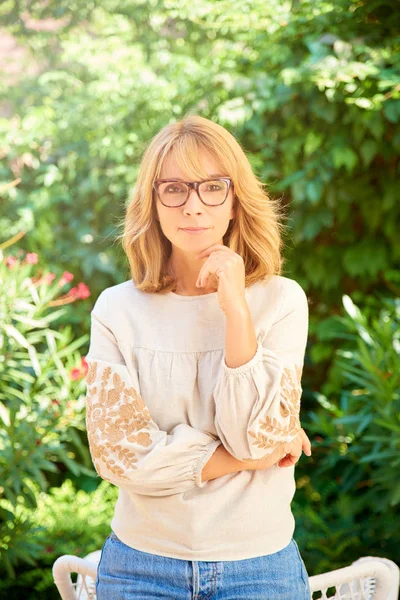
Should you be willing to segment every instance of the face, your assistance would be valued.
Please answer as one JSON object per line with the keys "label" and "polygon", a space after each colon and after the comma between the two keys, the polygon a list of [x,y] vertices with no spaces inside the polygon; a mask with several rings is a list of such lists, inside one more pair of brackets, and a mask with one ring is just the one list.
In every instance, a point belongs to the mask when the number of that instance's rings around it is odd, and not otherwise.
{"label": "face", "polygon": [[[157,213],[161,229],[172,245],[172,253],[194,255],[214,244],[223,244],[223,237],[228,228],[230,220],[234,217],[233,201],[234,193],[231,185],[227,198],[224,203],[218,206],[208,206],[202,203],[195,190],[191,188],[188,200],[183,206],[172,208],[163,205],[157,197],[155,197]],[[199,152],[199,159],[203,167],[210,177],[217,175],[225,177],[229,175],[223,172],[213,156],[202,148]],[[184,175],[179,166],[171,157],[167,155],[159,176],[160,179],[178,178],[184,181],[190,181]],[[188,233],[182,229],[186,227],[203,227],[208,229],[200,233],[196,234]]]}

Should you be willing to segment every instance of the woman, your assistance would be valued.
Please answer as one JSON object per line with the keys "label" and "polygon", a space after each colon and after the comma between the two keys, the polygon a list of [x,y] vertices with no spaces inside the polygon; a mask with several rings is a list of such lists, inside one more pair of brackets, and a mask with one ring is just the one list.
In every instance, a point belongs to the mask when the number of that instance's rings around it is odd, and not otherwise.
{"label": "woman", "polygon": [[124,219],[122,242],[130,263],[131,279],[102,291],[93,308],[87,379],[87,427],[90,450],[97,473],[120,488],[110,532],[103,546],[96,584],[97,600],[147,599],[272,600],[301,600],[310,598],[307,572],[293,536],[294,521],[290,506],[295,491],[294,468],[303,450],[310,456],[310,442],[299,422],[302,371],[308,331],[308,305],[305,293],[296,281],[282,276],[280,207],[264,191],[238,142],[226,129],[204,118],[193,115],[166,126],[153,138],[144,154],[133,195]]}

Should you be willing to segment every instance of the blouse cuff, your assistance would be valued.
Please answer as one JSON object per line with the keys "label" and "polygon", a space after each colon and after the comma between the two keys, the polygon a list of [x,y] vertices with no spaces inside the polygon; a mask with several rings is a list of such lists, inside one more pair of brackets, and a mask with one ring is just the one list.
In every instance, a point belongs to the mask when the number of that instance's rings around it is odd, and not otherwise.
{"label": "blouse cuff", "polygon": [[202,471],[205,465],[208,461],[218,446],[223,443],[218,439],[213,441],[203,448],[201,454],[199,458],[196,462],[193,469],[193,479],[196,485],[200,488],[204,487],[209,480],[202,481]]}
{"label": "blouse cuff", "polygon": [[261,361],[263,354],[264,348],[261,342],[258,339],[257,344],[257,349],[255,355],[247,362],[237,367],[228,367],[225,361],[225,357],[223,360],[223,369],[225,373],[229,376],[233,376],[248,372],[257,364]]}

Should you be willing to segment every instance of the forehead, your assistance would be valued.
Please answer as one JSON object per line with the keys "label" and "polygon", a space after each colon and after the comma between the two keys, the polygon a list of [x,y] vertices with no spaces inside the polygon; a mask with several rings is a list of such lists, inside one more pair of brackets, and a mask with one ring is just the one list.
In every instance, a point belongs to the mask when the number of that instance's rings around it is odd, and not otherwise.
{"label": "forehead", "polygon": [[199,148],[194,154],[188,154],[179,156],[180,153],[176,153],[172,150],[165,158],[161,167],[159,178],[163,179],[168,178],[175,178],[187,181],[217,176],[227,176],[224,170],[214,156],[205,149]]}

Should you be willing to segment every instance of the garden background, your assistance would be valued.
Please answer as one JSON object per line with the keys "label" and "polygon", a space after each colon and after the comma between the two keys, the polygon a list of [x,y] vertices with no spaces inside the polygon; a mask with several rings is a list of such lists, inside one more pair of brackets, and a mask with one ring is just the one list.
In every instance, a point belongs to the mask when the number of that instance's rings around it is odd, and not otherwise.
{"label": "garden background", "polygon": [[0,598],[57,599],[51,573],[52,562],[63,553],[83,555],[101,547],[108,532],[118,489],[97,477],[89,456],[85,427],[85,376],[91,309],[101,290],[129,278],[128,263],[114,236],[133,187],[142,153],[150,138],[166,124],[192,112],[217,121],[236,136],[272,196],[281,198],[287,214],[285,275],[300,281],[310,301],[310,329],[303,377],[302,424],[312,441],[313,457],[302,457],[296,468],[297,490],[293,504],[298,542],[310,575],[346,565],[364,555],[383,556],[400,563],[400,368],[400,205],[399,201],[400,99],[400,12],[396,2],[381,0],[242,0],[238,2],[202,0],[104,0],[100,3],[80,0],[4,0],[0,6],[0,181],[2,185],[0,226]]}

